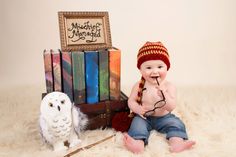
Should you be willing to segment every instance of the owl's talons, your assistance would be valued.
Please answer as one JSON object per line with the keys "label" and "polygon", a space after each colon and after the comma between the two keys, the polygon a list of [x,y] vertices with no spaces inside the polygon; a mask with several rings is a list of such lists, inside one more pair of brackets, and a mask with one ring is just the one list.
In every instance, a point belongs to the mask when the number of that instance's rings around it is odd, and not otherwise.
{"label": "owl's talons", "polygon": [[73,139],[70,143],[69,147],[73,147],[79,145],[82,141],[79,139]]}
{"label": "owl's talons", "polygon": [[56,152],[60,151],[64,151],[68,149],[69,148],[65,146],[64,143],[65,142],[59,142],[57,143],[56,143],[53,145],[54,151],[58,151]]}

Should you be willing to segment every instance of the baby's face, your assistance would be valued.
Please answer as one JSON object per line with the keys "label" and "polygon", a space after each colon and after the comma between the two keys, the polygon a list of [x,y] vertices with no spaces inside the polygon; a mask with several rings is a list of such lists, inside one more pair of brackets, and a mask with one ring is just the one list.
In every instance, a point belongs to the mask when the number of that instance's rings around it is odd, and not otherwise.
{"label": "baby's face", "polygon": [[140,67],[140,71],[145,80],[153,84],[157,84],[156,79],[158,76],[158,80],[160,84],[166,77],[167,73],[167,67],[165,63],[161,60],[148,60],[150,61],[143,62]]}

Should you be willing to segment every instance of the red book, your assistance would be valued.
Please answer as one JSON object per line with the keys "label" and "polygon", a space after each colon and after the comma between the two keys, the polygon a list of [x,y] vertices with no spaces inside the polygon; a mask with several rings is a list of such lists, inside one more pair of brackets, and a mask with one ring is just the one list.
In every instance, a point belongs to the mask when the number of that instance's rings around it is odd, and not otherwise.
{"label": "red book", "polygon": [[63,88],[63,92],[67,94],[72,102],[73,102],[73,89],[72,72],[71,56],[71,52],[62,52],[62,72]]}
{"label": "red book", "polygon": [[52,62],[52,58],[51,51],[49,50],[44,50],[43,57],[44,55],[44,65],[45,75],[46,85],[46,89],[47,93],[53,92],[53,73]]}
{"label": "red book", "polygon": [[62,81],[61,66],[61,55],[60,50],[51,50],[52,56],[53,70],[54,86],[54,91],[62,91]]}

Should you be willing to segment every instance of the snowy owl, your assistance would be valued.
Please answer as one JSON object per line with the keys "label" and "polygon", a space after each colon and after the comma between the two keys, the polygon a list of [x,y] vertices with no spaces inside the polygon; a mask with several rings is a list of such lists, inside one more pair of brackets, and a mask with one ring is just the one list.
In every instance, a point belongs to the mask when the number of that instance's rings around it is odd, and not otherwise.
{"label": "snowy owl", "polygon": [[67,142],[69,143],[69,147],[72,147],[80,143],[81,141],[78,137],[80,132],[86,127],[88,121],[87,116],[80,111],[79,108],[75,107],[74,106],[71,102],[69,98],[65,93],[59,92],[53,92],[48,94],[43,98],[43,99],[41,103],[40,110],[40,118],[39,118],[41,134],[45,141],[51,145],[53,146],[54,151],[56,151],[65,150],[69,148],[64,145],[66,141]]}

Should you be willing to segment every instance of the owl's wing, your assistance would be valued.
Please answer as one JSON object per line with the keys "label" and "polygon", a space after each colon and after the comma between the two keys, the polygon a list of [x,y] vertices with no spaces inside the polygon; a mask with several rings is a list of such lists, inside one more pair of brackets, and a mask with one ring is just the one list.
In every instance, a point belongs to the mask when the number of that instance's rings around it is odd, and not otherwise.
{"label": "owl's wing", "polygon": [[49,132],[48,125],[45,118],[42,116],[40,116],[39,121],[40,129],[40,133],[43,139],[47,144],[48,142],[51,143],[52,139],[52,137]]}
{"label": "owl's wing", "polygon": [[88,123],[88,120],[87,115],[86,115],[80,111],[80,109],[74,105],[73,104],[72,111],[73,125],[75,130],[77,133],[78,134],[83,130],[85,129]]}

